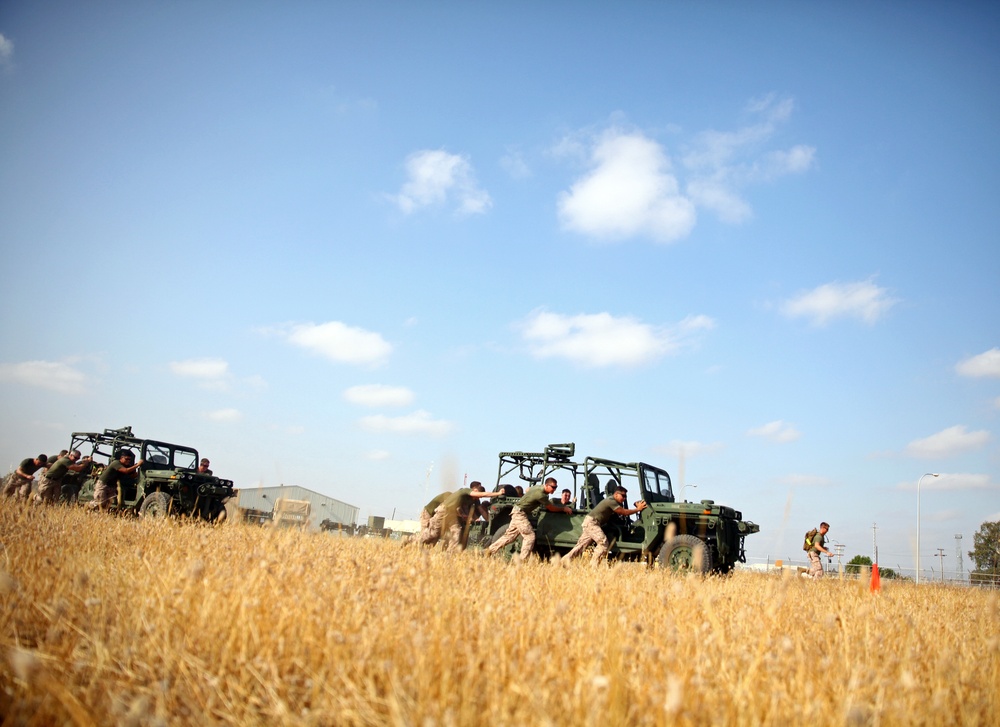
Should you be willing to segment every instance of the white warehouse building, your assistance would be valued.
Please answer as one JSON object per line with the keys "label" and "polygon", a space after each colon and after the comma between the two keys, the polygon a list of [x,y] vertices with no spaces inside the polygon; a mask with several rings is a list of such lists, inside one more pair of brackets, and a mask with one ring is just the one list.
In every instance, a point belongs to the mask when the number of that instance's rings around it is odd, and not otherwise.
{"label": "white warehouse building", "polygon": [[282,485],[273,487],[243,488],[239,490],[238,507],[245,510],[250,509],[271,513],[277,498],[309,501],[311,505],[311,513],[308,523],[308,529],[316,531],[320,530],[320,524],[325,520],[330,520],[335,524],[353,528],[357,523],[359,508],[300,486],[290,485]]}

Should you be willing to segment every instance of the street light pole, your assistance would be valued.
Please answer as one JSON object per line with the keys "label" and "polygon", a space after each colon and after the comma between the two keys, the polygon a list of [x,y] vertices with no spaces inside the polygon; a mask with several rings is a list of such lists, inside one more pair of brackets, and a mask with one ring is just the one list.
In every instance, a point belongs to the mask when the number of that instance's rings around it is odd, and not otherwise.
{"label": "street light pole", "polygon": [[923,478],[928,476],[937,477],[940,475],[936,473],[926,473],[918,479],[917,486],[917,543],[916,566],[916,584],[919,585],[920,579],[920,495],[920,485]]}
{"label": "street light pole", "polygon": [[680,495],[683,502],[684,490],[688,487],[695,488],[699,487],[696,485],[692,485],[682,484],[680,492]]}

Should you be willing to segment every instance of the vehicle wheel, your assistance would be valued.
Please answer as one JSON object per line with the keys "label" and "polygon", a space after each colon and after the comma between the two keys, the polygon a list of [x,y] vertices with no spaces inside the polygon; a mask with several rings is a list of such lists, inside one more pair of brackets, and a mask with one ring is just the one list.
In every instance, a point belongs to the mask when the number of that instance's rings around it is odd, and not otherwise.
{"label": "vehicle wheel", "polygon": [[170,494],[162,492],[152,492],[147,495],[139,510],[140,516],[154,518],[165,517],[169,514],[172,501]]}
{"label": "vehicle wheel", "polygon": [[676,572],[687,572],[704,574],[710,572],[712,568],[711,552],[706,543],[695,536],[683,534],[666,541],[660,550],[657,560],[660,566]]}
{"label": "vehicle wheel", "polygon": [[[502,548],[498,553],[506,560],[510,560],[514,555],[520,551],[522,540],[520,534],[517,539]],[[506,533],[509,527],[509,523],[502,527],[494,534],[489,543],[490,547],[495,543],[502,539]]]}

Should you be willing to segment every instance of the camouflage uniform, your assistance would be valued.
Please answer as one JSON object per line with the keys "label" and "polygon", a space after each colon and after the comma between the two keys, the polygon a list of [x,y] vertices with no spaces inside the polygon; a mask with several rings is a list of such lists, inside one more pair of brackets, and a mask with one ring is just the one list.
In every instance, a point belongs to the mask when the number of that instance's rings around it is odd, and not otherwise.
{"label": "camouflage uniform", "polygon": [[490,546],[488,553],[492,556],[502,548],[515,541],[520,534],[522,538],[522,547],[519,555],[520,561],[526,561],[532,552],[535,541],[535,531],[528,518],[536,509],[548,503],[549,499],[543,485],[535,485],[530,488],[512,509],[511,519],[506,531],[502,537]]}
{"label": "camouflage uniform", "polygon": [[66,455],[52,460],[50,465],[43,475],[39,478],[39,486],[34,498],[35,502],[42,502],[55,503],[59,497],[64,476],[69,472],[69,468],[73,465],[73,460]]}
{"label": "camouflage uniform", "polygon": [[127,484],[126,479],[135,480],[134,475],[124,474],[120,471],[128,467],[119,460],[112,460],[101,474],[95,489],[93,499],[88,507],[92,509],[102,509],[109,505],[117,496],[119,484]]}
{"label": "camouflage uniform", "polygon": [[596,506],[584,519],[582,527],[582,533],[575,547],[565,555],[563,560],[569,560],[577,556],[591,543],[595,543],[596,547],[591,562],[595,565],[600,563],[607,555],[609,548],[607,537],[603,530],[603,526],[609,522],[616,509],[622,506],[614,497],[608,497]]}
{"label": "camouflage uniform", "polygon": [[823,578],[824,572],[821,560],[821,554],[816,545],[823,546],[825,542],[825,536],[818,532],[813,539],[812,547],[807,552],[807,556],[810,562],[808,574],[814,578]]}
{"label": "camouflage uniform", "polygon": [[2,493],[5,496],[15,496],[26,500],[30,494],[33,482],[32,478],[21,476],[21,472],[32,475],[39,469],[45,465],[40,464],[36,464],[34,458],[27,458],[21,462],[16,470],[8,475],[4,482]]}

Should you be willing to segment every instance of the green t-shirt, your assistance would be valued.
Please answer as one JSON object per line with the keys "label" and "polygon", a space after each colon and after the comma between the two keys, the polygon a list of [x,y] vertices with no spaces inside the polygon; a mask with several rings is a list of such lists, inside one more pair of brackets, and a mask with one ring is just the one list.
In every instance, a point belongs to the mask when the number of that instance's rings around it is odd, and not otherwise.
{"label": "green t-shirt", "polygon": [[814,536],[811,550],[818,553],[821,552],[818,546],[825,546],[825,537],[822,533],[819,532]]}
{"label": "green t-shirt", "polygon": [[130,484],[137,479],[135,472],[129,473],[123,473],[122,470],[126,469],[126,465],[122,464],[120,460],[113,460],[103,471],[100,476],[100,480],[109,486],[116,487],[119,483],[124,484]]}
{"label": "green t-shirt", "polygon": [[448,491],[445,491],[433,498],[424,508],[427,513],[432,516],[439,505],[440,505],[452,494]]}
{"label": "green t-shirt", "polygon": [[464,509],[468,509],[474,502],[476,498],[471,497],[472,488],[461,488],[452,494],[442,503],[447,509],[451,513]]}
{"label": "green t-shirt", "polygon": [[43,465],[36,464],[34,458],[28,458],[21,462],[18,468],[21,472],[31,476],[43,466]]}
{"label": "green t-shirt", "polygon": [[47,478],[54,482],[58,482],[62,480],[65,475],[69,472],[69,468],[73,463],[69,457],[64,456],[56,460],[49,468],[46,474]]}
{"label": "green t-shirt", "polygon": [[534,511],[548,503],[549,499],[548,494],[546,493],[543,485],[536,485],[529,488],[521,498],[517,501],[517,507],[527,515],[531,515]]}
{"label": "green t-shirt", "polygon": [[614,511],[622,505],[613,497],[608,497],[603,500],[595,507],[590,511],[589,516],[595,520],[598,524],[602,526],[607,524],[615,513]]}

